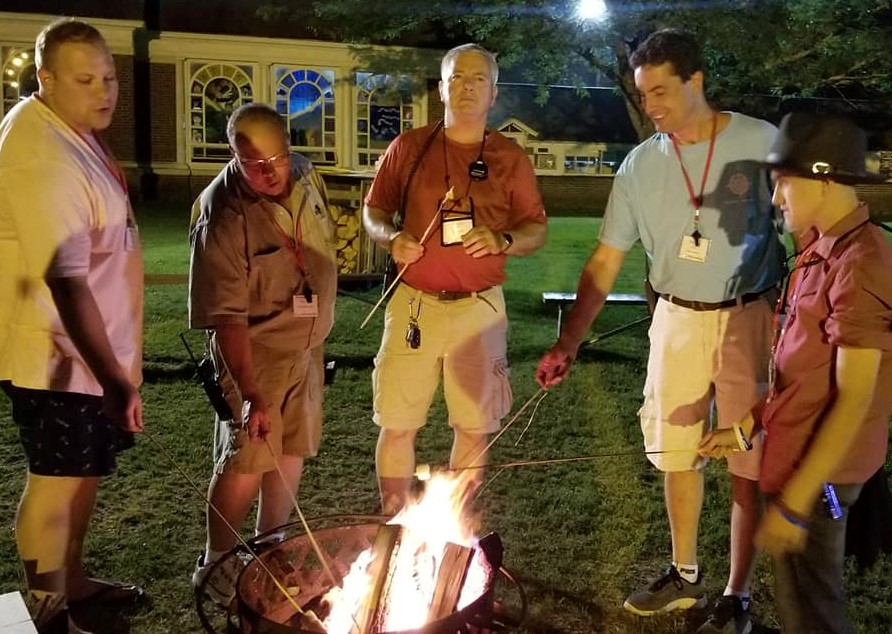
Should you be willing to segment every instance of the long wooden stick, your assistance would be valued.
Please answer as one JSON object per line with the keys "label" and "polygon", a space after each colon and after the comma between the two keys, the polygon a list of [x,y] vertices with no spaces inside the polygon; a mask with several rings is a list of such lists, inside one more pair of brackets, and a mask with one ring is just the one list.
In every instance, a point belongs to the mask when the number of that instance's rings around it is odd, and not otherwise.
{"label": "long wooden stick", "polygon": [[[358,329],[363,329],[367,324],[370,319],[400,280],[411,263],[406,263],[401,268],[395,278],[385,290],[379,299],[372,308]],[[454,186],[447,191],[420,240],[421,246],[427,241],[431,234],[438,218],[446,203],[455,200]]]}

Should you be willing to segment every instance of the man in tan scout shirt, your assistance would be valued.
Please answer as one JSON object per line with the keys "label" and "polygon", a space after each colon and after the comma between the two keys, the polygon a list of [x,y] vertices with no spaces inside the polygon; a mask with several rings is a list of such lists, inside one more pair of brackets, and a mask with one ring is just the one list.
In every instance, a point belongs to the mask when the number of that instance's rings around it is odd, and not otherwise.
{"label": "man in tan scout shirt", "polygon": [[[190,327],[209,330],[211,354],[235,420],[217,420],[214,451],[215,472],[210,484],[206,547],[191,578],[196,588],[203,583],[213,564],[237,544],[228,524],[240,529],[259,491],[256,534],[265,533],[288,522],[305,457],[317,454],[321,433],[323,369],[322,344],[332,325],[337,281],[334,226],[323,181],[306,157],[291,153],[284,122],[274,110],[263,104],[246,104],[233,112],[226,128],[234,158],[199,197],[193,210],[189,296]],[[232,598],[241,560],[232,557],[219,566],[205,584],[209,597],[224,604]],[[284,485],[278,468],[285,474],[289,486]]]}

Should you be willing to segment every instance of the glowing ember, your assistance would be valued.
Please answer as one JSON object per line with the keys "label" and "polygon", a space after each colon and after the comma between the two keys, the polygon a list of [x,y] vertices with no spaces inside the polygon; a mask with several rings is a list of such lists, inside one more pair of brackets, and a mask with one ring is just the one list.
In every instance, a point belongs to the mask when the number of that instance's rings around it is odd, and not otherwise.
{"label": "glowing ember", "polygon": [[[448,543],[469,547],[476,546],[473,525],[462,513],[466,506],[467,479],[437,474],[429,481],[422,499],[408,506],[388,523],[404,527],[389,562],[378,562],[388,566],[385,592],[379,594],[374,591],[376,573],[371,572],[375,565],[372,547],[361,553],[345,578],[342,588],[333,588],[322,600],[333,607],[324,623],[328,634],[348,634],[356,629],[362,611],[377,608],[369,603],[386,600],[379,608],[376,630],[389,632],[418,629],[428,622],[441,565]],[[481,552],[475,549],[459,597],[457,609],[461,609],[479,597],[486,589],[488,570],[481,561]]]}

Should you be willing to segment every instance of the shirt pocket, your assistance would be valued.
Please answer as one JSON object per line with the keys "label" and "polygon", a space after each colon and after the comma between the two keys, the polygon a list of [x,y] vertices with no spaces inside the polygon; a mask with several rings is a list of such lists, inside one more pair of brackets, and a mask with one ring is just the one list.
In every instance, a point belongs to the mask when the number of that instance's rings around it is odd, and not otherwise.
{"label": "shirt pocket", "polygon": [[266,314],[279,311],[286,308],[291,309],[292,298],[297,289],[299,283],[294,252],[284,247],[273,247],[256,252],[250,259],[249,289],[252,306],[251,312],[255,312],[254,305],[259,313]]}

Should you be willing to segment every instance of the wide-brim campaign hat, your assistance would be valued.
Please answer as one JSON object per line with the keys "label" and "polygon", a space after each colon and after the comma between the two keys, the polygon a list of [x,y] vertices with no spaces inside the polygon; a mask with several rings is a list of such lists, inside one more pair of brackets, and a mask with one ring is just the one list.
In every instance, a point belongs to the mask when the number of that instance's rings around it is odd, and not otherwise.
{"label": "wide-brim campaign hat", "polygon": [[801,177],[833,181],[848,185],[863,183],[877,183],[886,180],[883,176],[867,169],[867,134],[849,118],[838,115],[817,114],[806,112],[795,112],[786,115],[781,121],[778,133],[766,159],[761,163],[764,167],[794,174]]}

